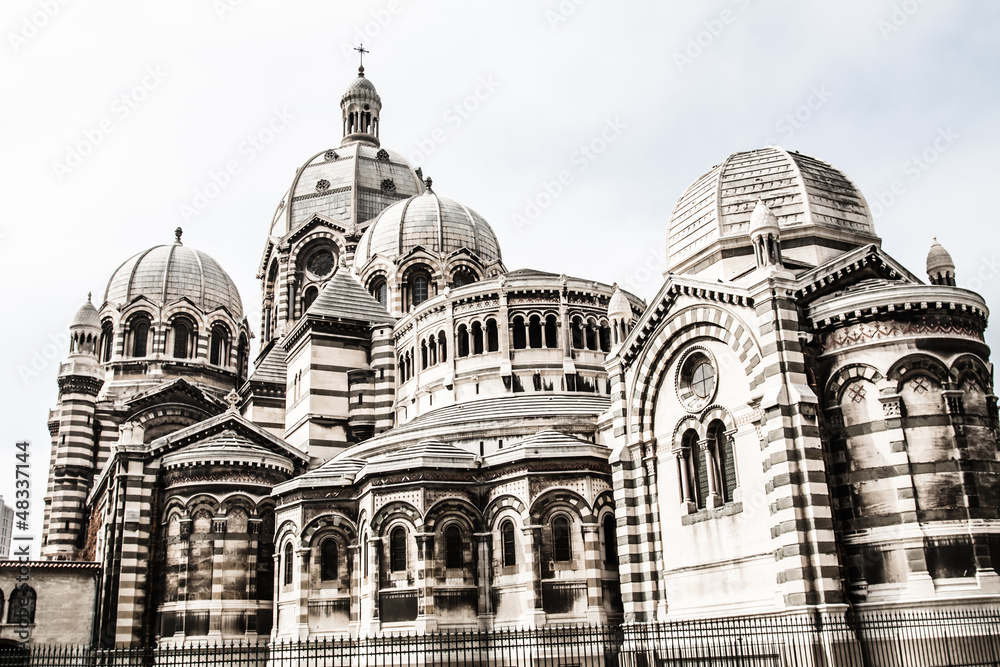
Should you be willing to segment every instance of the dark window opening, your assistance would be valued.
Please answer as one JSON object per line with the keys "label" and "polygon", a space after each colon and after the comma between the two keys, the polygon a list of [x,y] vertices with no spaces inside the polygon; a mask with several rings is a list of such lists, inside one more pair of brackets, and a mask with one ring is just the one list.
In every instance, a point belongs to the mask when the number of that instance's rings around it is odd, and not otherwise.
{"label": "dark window opening", "polygon": [[513,332],[512,330],[513,345],[514,349],[526,349],[526,334],[524,320],[521,316],[518,316],[513,319]]}
{"label": "dark window opening", "polygon": [[182,322],[175,322],[173,326],[173,357],[183,359],[190,357],[191,345],[191,332],[188,326]]}
{"label": "dark window opening", "polygon": [[285,546],[283,555],[284,561],[284,585],[291,585],[293,582],[293,548],[290,542]]}
{"label": "dark window opening", "polygon": [[514,528],[513,524],[509,519],[501,525],[502,564],[505,568],[516,564],[516,546]]}
{"label": "dark window opening", "polygon": [[604,535],[605,561],[607,565],[617,565],[618,561],[616,527],[616,520],[614,515],[609,513],[605,515],[602,526]]}
{"label": "dark window opening", "polygon": [[570,525],[569,520],[561,516],[554,519],[552,525],[552,531],[554,550],[554,560],[563,562],[571,560],[572,556]]}
{"label": "dark window opening", "polygon": [[496,321],[497,320],[489,319],[486,322],[486,337],[487,341],[486,343],[487,351],[491,352],[495,352],[499,350],[498,337],[498,329]]}
{"label": "dark window opening", "polygon": [[390,533],[390,571],[396,572],[401,571],[405,571],[407,558],[406,536],[406,532],[402,527],[397,527]]}
{"label": "dark window opening", "polygon": [[321,580],[326,581],[336,580],[338,577],[338,550],[336,541],[332,538],[322,542],[321,553]]}
{"label": "dark window opening", "polygon": [[544,331],[545,343],[545,347],[550,348],[555,348],[558,346],[557,337],[557,333],[556,316],[551,314],[546,317]]}
{"label": "dark window opening", "polygon": [[447,528],[445,532],[445,564],[446,568],[451,569],[461,568],[463,564],[463,547],[461,533],[458,527],[452,525]]}
{"label": "dark window opening", "polygon": [[315,285],[307,287],[303,295],[303,312],[307,311],[315,301],[318,295],[318,289]]}
{"label": "dark window opening", "polygon": [[146,356],[147,350],[147,345],[150,327],[148,320],[144,319],[139,319],[133,325],[133,334],[132,357],[141,357]]}
{"label": "dark window opening", "polygon": [[540,317],[537,315],[532,315],[529,320],[528,335],[528,340],[530,348],[542,348],[542,330]]}

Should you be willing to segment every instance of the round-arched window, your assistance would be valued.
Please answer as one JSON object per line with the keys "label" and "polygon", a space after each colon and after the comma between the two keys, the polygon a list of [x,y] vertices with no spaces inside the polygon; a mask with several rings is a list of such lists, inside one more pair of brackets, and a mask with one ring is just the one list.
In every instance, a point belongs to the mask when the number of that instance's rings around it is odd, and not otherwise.
{"label": "round-arched window", "polygon": [[323,279],[328,277],[334,272],[337,263],[337,259],[332,249],[328,247],[320,247],[310,253],[303,264],[307,274],[314,279]]}
{"label": "round-arched window", "polygon": [[684,355],[678,365],[676,380],[676,387],[677,395],[682,405],[689,411],[697,411],[708,405],[715,397],[718,387],[718,374],[717,365],[714,358],[708,350],[698,345],[688,350]]}

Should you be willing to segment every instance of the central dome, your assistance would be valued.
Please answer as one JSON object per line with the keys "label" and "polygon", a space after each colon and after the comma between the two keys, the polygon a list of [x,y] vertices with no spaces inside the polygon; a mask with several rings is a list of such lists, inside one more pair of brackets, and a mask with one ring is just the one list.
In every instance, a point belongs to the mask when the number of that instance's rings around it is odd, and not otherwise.
{"label": "central dome", "polygon": [[425,193],[389,206],[376,218],[360,240],[355,257],[356,266],[363,267],[375,255],[393,258],[405,255],[418,246],[430,252],[444,254],[466,249],[477,255],[484,265],[502,260],[499,243],[491,227],[481,215],[456,201],[439,196],[428,187]]}
{"label": "central dome", "polygon": [[[682,195],[672,210],[667,233],[667,271],[702,274],[713,262],[717,267],[730,258],[744,256],[753,259],[749,236],[752,213],[758,201],[762,201],[776,217],[783,241],[796,239],[791,245],[810,248],[809,252],[788,251],[787,257],[803,266],[814,265],[831,252],[838,252],[867,243],[878,242],[870,210],[861,192],[843,172],[820,160],[776,147],[735,153],[700,177]],[[730,278],[741,270],[742,262],[729,262],[720,278]]]}
{"label": "central dome", "polygon": [[113,274],[106,288],[105,301],[120,307],[128,304],[138,297],[145,297],[158,306],[168,305],[184,298],[190,299],[196,307],[206,313],[225,307],[237,322],[243,318],[242,302],[234,282],[215,260],[207,254],[181,244],[179,239],[174,244],[156,246],[130,257]]}

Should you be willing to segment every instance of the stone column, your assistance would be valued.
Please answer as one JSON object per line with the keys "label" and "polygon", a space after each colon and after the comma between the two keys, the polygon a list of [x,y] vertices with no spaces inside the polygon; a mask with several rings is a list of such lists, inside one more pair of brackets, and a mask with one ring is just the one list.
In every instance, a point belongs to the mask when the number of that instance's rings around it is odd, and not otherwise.
{"label": "stone column", "polygon": [[706,508],[713,508],[722,504],[718,486],[719,483],[717,473],[716,461],[711,439],[698,440],[697,446],[701,448],[702,458],[705,462],[708,487],[708,496],[706,504]]}
{"label": "stone column", "polygon": [[434,541],[432,533],[416,533],[417,558],[415,581],[418,593],[418,617],[416,623],[418,631],[425,632],[433,632],[436,628],[436,620],[434,614],[434,584],[432,577],[434,563],[433,550]]}
{"label": "stone column", "polygon": [[541,627],[545,625],[546,616],[543,607],[541,569],[540,554],[542,525],[523,525],[522,532],[525,537],[525,551],[523,559],[526,565],[524,573],[529,579],[526,583],[526,605],[527,609],[524,614],[527,627]]}
{"label": "stone column", "polygon": [[297,592],[298,608],[297,612],[298,628],[298,639],[304,640],[309,638],[309,611],[308,604],[310,593],[310,561],[311,551],[309,546],[296,548],[299,564],[297,582]]}
{"label": "stone column", "polygon": [[494,612],[492,605],[491,590],[492,558],[491,554],[493,537],[492,533],[474,533],[474,557],[476,580],[478,592],[478,621],[480,630],[491,630],[493,626]]}
{"label": "stone column", "polygon": [[370,628],[371,633],[378,633],[380,629],[380,605],[379,592],[381,576],[380,567],[381,557],[382,541],[382,537],[371,537],[368,542],[369,546],[368,578],[368,594],[371,601],[372,609],[372,618]]}
{"label": "stone column", "polygon": [[607,615],[603,605],[602,568],[602,557],[599,536],[599,525],[595,523],[584,523],[582,527],[584,543],[584,550],[585,568],[587,583],[587,622],[592,623],[606,623]]}

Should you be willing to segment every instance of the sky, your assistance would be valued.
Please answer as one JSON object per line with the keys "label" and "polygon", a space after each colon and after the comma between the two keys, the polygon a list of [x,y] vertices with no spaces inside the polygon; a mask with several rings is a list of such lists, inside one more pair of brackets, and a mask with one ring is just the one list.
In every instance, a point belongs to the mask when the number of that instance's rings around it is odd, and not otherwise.
{"label": "sky", "polygon": [[[365,70],[382,98],[381,140],[434,179],[434,190],[483,214],[497,232],[508,269],[528,267],[618,284],[649,300],[663,283],[666,227],[673,204],[691,182],[732,153],[774,144],[822,159],[845,172],[867,196],[884,249],[922,277],[927,250],[936,236],[956,260],[959,285],[980,291],[990,307],[1000,304],[1000,259],[994,202],[1000,151],[1000,1],[957,3],[922,0],[818,2],[600,2],[593,0],[266,2],[259,0],[181,0],[165,3],[5,0],[0,11],[0,183],[0,275],[3,283],[0,382],[0,492],[10,505],[14,499],[16,442],[30,442],[32,530],[39,537],[48,458],[47,414],[57,399],[56,373],[67,352],[69,321],[91,291],[99,308],[110,274],[130,255],[173,240],[173,229],[184,227],[184,243],[214,256],[238,284],[252,331],[258,331],[261,288],[255,277],[272,214],[302,163],[341,141],[339,99],[358,69],[356,44],[366,47]],[[1000,328],[988,329],[987,340],[995,349]]]}

